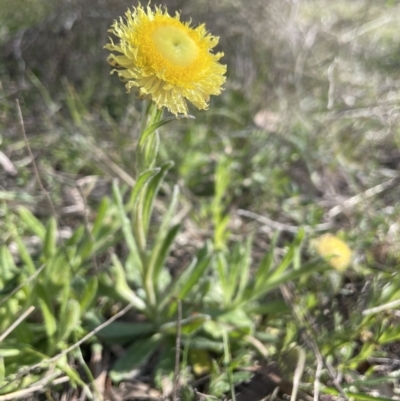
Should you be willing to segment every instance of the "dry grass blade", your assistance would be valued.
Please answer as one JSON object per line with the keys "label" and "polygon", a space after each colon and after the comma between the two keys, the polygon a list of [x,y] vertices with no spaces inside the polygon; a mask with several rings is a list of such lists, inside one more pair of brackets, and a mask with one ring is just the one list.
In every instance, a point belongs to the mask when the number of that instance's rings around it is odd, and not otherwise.
{"label": "dry grass blade", "polygon": [[16,327],[32,313],[35,309],[35,307],[33,306],[31,306],[19,316],[0,336],[0,342],[2,342]]}
{"label": "dry grass blade", "polygon": [[293,389],[292,391],[290,400],[292,401],[296,401],[298,395],[300,390],[299,389],[301,378],[303,374],[305,366],[306,360],[306,355],[305,351],[301,348],[297,346],[298,358],[294,374],[293,383]]}
{"label": "dry grass blade", "polygon": [[50,381],[52,383],[45,383],[38,385],[33,385],[26,389],[10,393],[6,395],[0,395],[0,401],[11,401],[23,398],[25,399],[35,393],[40,392],[44,390],[50,386],[54,386],[68,382],[71,379],[67,376],[64,376]]}

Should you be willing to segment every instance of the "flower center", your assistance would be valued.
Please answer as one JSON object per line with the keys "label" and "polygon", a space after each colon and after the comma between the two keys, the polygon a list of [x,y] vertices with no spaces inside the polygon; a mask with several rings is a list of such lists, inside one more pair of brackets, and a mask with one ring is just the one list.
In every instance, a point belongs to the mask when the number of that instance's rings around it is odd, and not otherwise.
{"label": "flower center", "polygon": [[195,60],[198,54],[198,47],[194,40],[181,28],[174,26],[160,26],[154,30],[152,37],[156,48],[162,57],[172,64],[179,66],[187,66]]}

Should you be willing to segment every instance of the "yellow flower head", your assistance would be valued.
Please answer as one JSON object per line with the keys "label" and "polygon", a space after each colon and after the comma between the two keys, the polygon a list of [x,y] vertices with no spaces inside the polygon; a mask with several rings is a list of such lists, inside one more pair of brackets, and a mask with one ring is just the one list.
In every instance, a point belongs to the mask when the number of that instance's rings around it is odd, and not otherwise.
{"label": "yellow flower head", "polygon": [[223,53],[211,54],[211,50],[218,44],[218,38],[207,33],[204,24],[192,29],[189,23],[181,22],[179,12],[172,18],[166,10],[156,6],[154,12],[148,5],[145,10],[140,4],[132,11],[128,10],[125,15],[125,20],[115,21],[110,30],[116,36],[120,39],[119,44],[114,44],[113,40],[104,48],[121,54],[111,54],[107,59],[110,65],[117,67],[112,72],[117,72],[121,80],[125,82],[128,93],[133,88],[137,88],[140,97],[150,99],[155,102],[158,108],[167,107],[169,111],[176,115],[180,113],[187,115],[187,100],[194,104],[198,109],[207,109],[210,95],[217,95],[221,93],[221,87],[225,81],[226,66],[218,63]]}
{"label": "yellow flower head", "polygon": [[327,260],[330,265],[336,269],[340,271],[346,270],[349,265],[351,261],[352,256],[352,252],[346,243],[337,237],[331,234],[325,234],[318,238],[315,242],[315,247],[319,255]]}

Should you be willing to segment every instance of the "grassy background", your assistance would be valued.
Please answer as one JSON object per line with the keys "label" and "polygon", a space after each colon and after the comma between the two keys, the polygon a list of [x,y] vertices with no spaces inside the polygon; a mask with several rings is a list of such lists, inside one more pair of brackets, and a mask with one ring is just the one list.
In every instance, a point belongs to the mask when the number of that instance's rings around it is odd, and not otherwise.
{"label": "grassy background", "polygon": [[[229,229],[234,243],[254,232],[253,261],[259,261],[278,229],[283,232],[277,250],[282,254],[302,226],[307,230],[301,257],[305,262],[316,255],[309,243],[324,232],[336,234],[353,249],[353,265],[342,275],[329,271],[287,285],[286,301],[293,304],[285,318],[270,321],[262,330],[279,338],[269,351],[271,361],[277,360],[290,366],[285,374],[291,381],[295,365],[290,362],[290,345],[303,347],[308,355],[303,383],[310,391],[316,375],[316,352],[302,336],[304,322],[292,319],[290,314],[308,316],[319,349],[328,362],[324,369],[326,387],[335,388],[328,366],[333,367],[337,380],[357,399],[398,399],[399,347],[398,312],[388,307],[366,319],[361,311],[399,299],[400,284],[397,273],[400,258],[399,201],[400,129],[399,125],[400,5],[397,1],[281,1],[203,0],[195,1],[165,1],[171,14],[181,9],[183,21],[191,18],[194,25],[205,22],[209,31],[221,38],[218,48],[226,54],[222,61],[229,66],[224,94],[212,100],[208,112],[190,111],[197,119],[176,121],[163,128],[160,162],[171,159],[175,162],[160,193],[157,211],[162,216],[173,183],[179,183],[182,192],[178,211],[184,224],[166,264],[173,271],[179,271],[205,242],[215,235],[216,168],[224,160],[230,165],[221,207],[230,216]],[[123,0],[53,1],[26,0],[20,1],[0,0],[0,139],[2,159],[0,170],[0,243],[8,249],[18,267],[22,258],[12,230],[16,229],[31,255],[37,255],[42,246],[18,212],[23,205],[45,224],[54,216],[66,239],[83,222],[86,210],[90,223],[94,220],[102,197],[111,195],[111,179],[130,185],[133,179],[134,161],[132,157],[138,133],[140,102],[128,94],[106,63],[107,27],[132,4]],[[18,121],[15,99],[20,102],[28,138],[45,187],[55,205],[56,217],[50,209],[45,194],[38,184]],[[251,366],[256,358],[243,345],[234,352],[239,364]],[[222,398],[217,379],[204,392]],[[114,249],[124,256],[124,243],[117,238]],[[105,256],[100,267],[109,263]],[[281,298],[279,291],[271,297]]]}

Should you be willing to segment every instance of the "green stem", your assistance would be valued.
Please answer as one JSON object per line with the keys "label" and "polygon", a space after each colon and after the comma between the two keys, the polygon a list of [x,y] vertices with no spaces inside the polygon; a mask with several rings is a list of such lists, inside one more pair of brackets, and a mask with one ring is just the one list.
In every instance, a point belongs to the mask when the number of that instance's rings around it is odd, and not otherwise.
{"label": "green stem", "polygon": [[162,119],[162,110],[158,110],[153,101],[150,105],[144,104],[143,107],[145,111],[142,113],[140,125],[140,135],[137,148],[136,161],[136,179],[144,172],[154,167],[154,166],[158,152],[158,148],[159,138],[156,130],[143,141],[143,135],[145,135],[148,128],[157,123]]}
{"label": "green stem", "polygon": [[[162,118],[162,110],[158,110],[155,104],[152,102],[149,104],[144,102],[140,126],[140,135],[136,152],[136,180],[142,174],[151,169],[155,166],[159,145],[159,138],[157,130],[148,135],[148,130],[153,124],[157,124]],[[134,212],[134,224],[133,229],[143,268],[143,283],[150,313],[154,313],[156,302],[156,287],[154,282],[147,250],[147,238],[149,221],[143,218],[143,210],[146,198],[148,194],[147,187],[144,187],[140,194]],[[150,218],[152,210],[147,218]]]}

